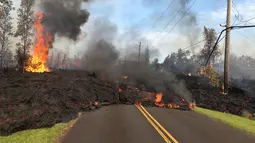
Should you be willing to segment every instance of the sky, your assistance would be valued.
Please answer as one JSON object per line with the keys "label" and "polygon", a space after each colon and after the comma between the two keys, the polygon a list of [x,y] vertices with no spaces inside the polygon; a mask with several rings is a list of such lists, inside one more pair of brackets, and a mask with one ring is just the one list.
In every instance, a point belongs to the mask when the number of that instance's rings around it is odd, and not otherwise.
{"label": "sky", "polygon": [[[132,42],[137,42],[137,47],[140,40],[142,43],[142,48],[148,45],[156,49],[160,52],[159,56],[162,59],[172,52],[176,52],[180,48],[186,48],[199,41],[203,40],[203,27],[213,28],[219,33],[223,28],[218,25],[220,24],[224,24],[226,20],[226,14],[227,0],[201,0],[190,0],[186,7],[187,8],[192,5],[190,10],[180,22],[177,21],[182,17],[183,13],[178,13],[176,17],[173,17],[181,6],[182,6],[179,1],[186,1],[184,0],[94,0],[95,2],[83,5],[80,7],[88,9],[90,16],[89,21],[82,28],[88,35],[94,20],[101,17],[107,18],[113,24],[117,26],[119,36],[126,32],[134,29],[140,36],[131,38]],[[255,57],[255,28],[251,28],[247,29],[243,29],[233,30],[231,33],[231,52],[232,52],[238,55],[247,55]],[[255,24],[255,18],[247,23],[241,22],[254,17],[255,17],[255,0],[233,0],[232,18],[232,22],[234,25]],[[15,7],[18,8],[21,0],[14,0]],[[196,45],[194,51],[197,50],[203,46],[202,43]],[[161,18],[159,18],[163,11],[168,7],[170,3],[172,3]],[[223,52],[224,40],[219,45]],[[241,15],[242,19],[238,21],[235,15]],[[73,54],[77,51],[77,47],[72,49]],[[188,16],[193,18],[192,22],[188,21]],[[119,46],[118,39],[114,42]],[[143,37],[147,39],[146,41],[142,41]],[[192,26],[195,22],[196,27]],[[61,47],[61,43],[57,45]],[[13,15],[16,15],[14,11]],[[169,23],[169,26],[165,26]]]}

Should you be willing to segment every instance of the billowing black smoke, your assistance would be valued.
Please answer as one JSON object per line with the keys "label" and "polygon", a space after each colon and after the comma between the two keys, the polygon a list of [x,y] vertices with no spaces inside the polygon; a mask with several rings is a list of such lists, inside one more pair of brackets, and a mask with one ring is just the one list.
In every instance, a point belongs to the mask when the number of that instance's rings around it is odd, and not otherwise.
{"label": "billowing black smoke", "polygon": [[103,39],[101,39],[95,43],[91,44],[89,48],[86,52],[85,61],[85,66],[87,70],[92,71],[104,72],[111,68],[112,68],[112,66],[116,64],[116,60],[118,59],[119,55],[119,54],[115,46],[110,43],[109,43]]}
{"label": "billowing black smoke", "polygon": [[[83,47],[86,48],[83,56],[81,64],[83,69],[93,72],[100,76],[103,76],[105,79],[113,81],[121,81],[123,76],[128,76],[128,84],[136,84],[135,86],[141,89],[148,89],[155,92],[161,92],[166,91],[166,86],[172,89],[174,93],[178,94],[184,97],[189,101],[191,101],[191,96],[187,89],[185,88],[185,84],[177,80],[175,76],[170,73],[164,72],[159,70],[155,71],[151,66],[149,62],[150,57],[154,57],[157,51],[149,45],[147,47],[147,42],[143,42],[140,51],[140,57],[139,54],[139,43],[136,39],[142,39],[142,35],[138,31],[132,30],[127,30],[122,34],[118,36],[118,30],[116,25],[103,16],[92,21],[91,25],[88,29],[88,33],[86,33],[87,37],[86,46]],[[145,38],[145,39],[141,41],[150,41]],[[160,64],[155,65],[160,67]]]}
{"label": "billowing black smoke", "polygon": [[102,73],[102,72],[106,72],[112,67],[116,64],[116,62],[119,57],[119,52],[116,47],[116,46],[112,44],[115,38],[117,33],[117,29],[116,25],[112,24],[108,19],[104,18],[99,18],[95,20],[94,20],[92,25],[91,30],[86,38],[88,38],[88,41],[86,46],[87,48],[84,55],[83,54],[82,64],[82,68],[89,71],[94,71]]}
{"label": "billowing black smoke", "polygon": [[85,23],[88,21],[89,16],[89,12],[85,9],[81,9],[81,4],[84,2],[88,2],[88,0],[42,0],[40,3],[40,7],[43,11],[45,13],[43,21],[43,24],[52,35],[56,35],[55,34],[69,38],[73,40],[77,40],[77,38],[81,31],[80,27]]}

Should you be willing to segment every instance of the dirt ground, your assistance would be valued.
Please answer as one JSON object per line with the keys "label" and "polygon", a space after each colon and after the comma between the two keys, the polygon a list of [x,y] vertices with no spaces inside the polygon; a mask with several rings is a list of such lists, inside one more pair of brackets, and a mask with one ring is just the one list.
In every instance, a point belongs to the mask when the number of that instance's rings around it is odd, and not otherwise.
{"label": "dirt ground", "polygon": [[[75,118],[78,112],[83,111],[92,111],[103,106],[114,104],[133,104],[139,102],[145,105],[154,105],[156,93],[149,92],[127,84],[121,79],[119,83],[110,82],[105,80],[101,80],[95,73],[90,73],[83,71],[60,71],[48,73],[28,73],[22,74],[18,72],[10,71],[0,76],[0,135],[9,135],[15,132],[28,129],[32,129],[44,127],[49,127],[60,122],[67,122]],[[178,78],[185,81],[188,89],[191,91],[193,98],[198,106],[220,111],[227,111],[234,114],[240,115],[245,110],[246,110],[253,114],[255,107],[254,98],[246,96],[244,92],[233,88],[228,96],[219,96],[219,88],[214,88],[205,83],[205,81],[199,81],[198,77],[178,76]],[[163,102],[176,102],[180,97],[172,92],[163,92]]]}

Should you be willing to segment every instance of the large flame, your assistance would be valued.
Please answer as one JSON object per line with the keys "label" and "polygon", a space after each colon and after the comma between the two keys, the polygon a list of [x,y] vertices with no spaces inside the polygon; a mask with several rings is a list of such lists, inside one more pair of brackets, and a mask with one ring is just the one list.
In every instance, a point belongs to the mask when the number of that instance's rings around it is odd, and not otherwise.
{"label": "large flame", "polygon": [[44,72],[48,72],[50,71],[46,64],[47,58],[48,60],[48,53],[50,45],[51,41],[52,43],[52,38],[47,31],[46,32],[44,28],[41,23],[41,22],[43,18],[43,13],[41,12],[40,11],[37,15],[37,17],[34,24],[34,28],[36,29],[36,38],[34,47],[33,51],[32,56],[29,60],[25,69],[28,72],[36,72],[40,73]]}

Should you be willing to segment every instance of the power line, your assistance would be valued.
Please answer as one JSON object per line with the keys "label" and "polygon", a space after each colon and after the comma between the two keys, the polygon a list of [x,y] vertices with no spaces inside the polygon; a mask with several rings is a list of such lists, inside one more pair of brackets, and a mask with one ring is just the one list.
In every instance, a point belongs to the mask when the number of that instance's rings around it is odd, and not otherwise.
{"label": "power line", "polygon": [[[196,63],[200,62],[203,58],[204,57],[200,57],[199,60],[196,61],[195,63]],[[218,43],[222,41],[225,37],[225,36],[221,38],[218,42]],[[204,41],[206,40],[203,40],[200,42]]]}
{"label": "power line", "polygon": [[170,4],[168,6],[161,14],[157,19],[153,25],[152,26],[148,33],[154,28],[161,18],[165,13],[171,6],[175,0],[172,0]]}
{"label": "power line", "polygon": [[250,40],[250,41],[255,43],[255,41],[241,33],[237,31],[234,31],[239,34],[245,38],[249,40]]}
{"label": "power line", "polygon": [[[202,39],[204,40],[201,40],[195,43],[188,46],[184,48],[180,48],[184,50],[192,47],[205,41],[206,41],[206,39]],[[215,34],[217,35],[222,32],[218,32],[218,33]]]}
{"label": "power line", "polygon": [[205,64],[206,66],[207,64],[209,61],[209,60],[213,53],[215,51],[218,44],[219,43],[226,37],[226,35],[224,36],[219,40],[217,41],[212,50]]}
{"label": "power line", "polygon": [[161,31],[152,39],[154,40],[163,32],[174,19],[182,9],[189,0],[186,0],[186,2],[182,4],[182,5],[179,9],[175,14],[173,17]]}
{"label": "power line", "polygon": [[171,29],[166,33],[164,37],[159,40],[159,41],[165,38],[177,25],[186,15],[189,11],[196,1],[197,0],[194,0],[192,4],[191,4],[187,10],[183,15],[175,24],[172,28],[173,29]]}
{"label": "power line", "polygon": [[240,21],[242,21],[242,16],[236,6],[235,2],[233,1],[232,0],[232,5],[233,9],[237,12],[237,17],[236,18]]}
{"label": "power line", "polygon": [[250,25],[246,26],[234,26],[228,27],[222,30],[213,48],[205,64],[206,66],[211,56],[216,48],[219,41],[219,39],[223,32],[229,29],[235,29],[250,28],[255,27],[255,25]]}
{"label": "power line", "polygon": [[246,20],[239,23],[238,24],[238,25],[249,22],[250,21],[255,19],[255,17],[253,17],[251,18]]}
{"label": "power line", "polygon": [[[161,18],[165,13],[171,6],[175,0],[172,0],[169,4],[168,6],[161,14],[154,23],[148,32],[145,33],[150,33],[153,28],[154,28]],[[141,37],[140,42],[142,39]]]}
{"label": "power line", "polygon": [[207,40],[205,39],[202,40],[197,42],[185,48],[181,48],[184,50],[192,47],[205,41]]}

